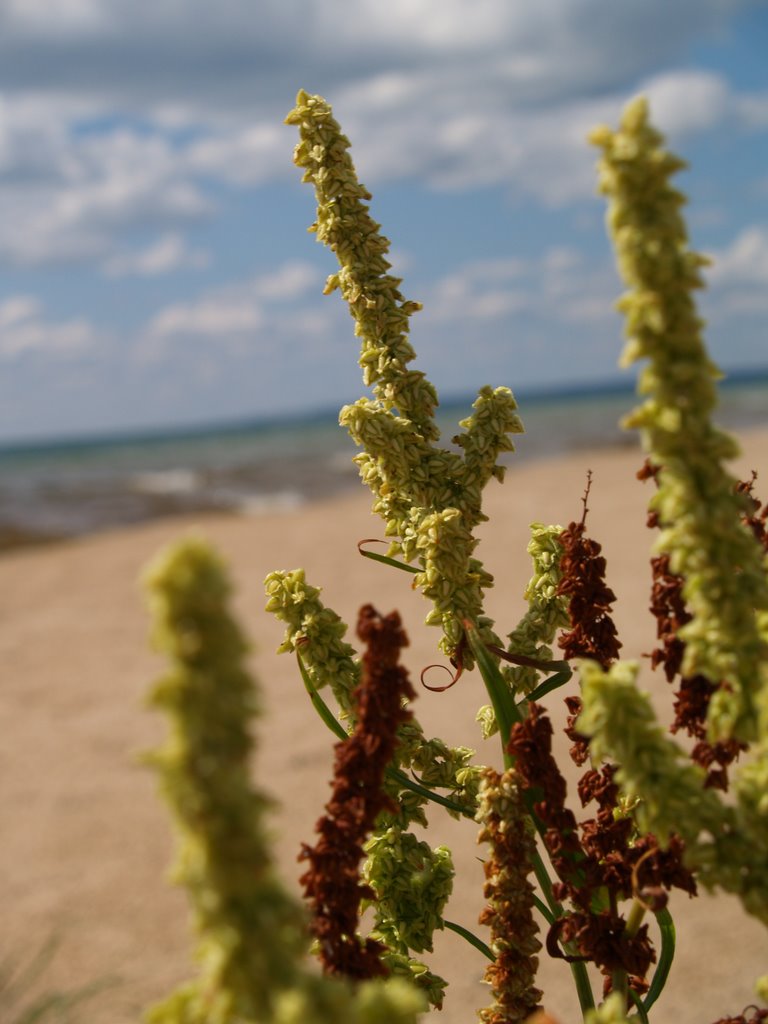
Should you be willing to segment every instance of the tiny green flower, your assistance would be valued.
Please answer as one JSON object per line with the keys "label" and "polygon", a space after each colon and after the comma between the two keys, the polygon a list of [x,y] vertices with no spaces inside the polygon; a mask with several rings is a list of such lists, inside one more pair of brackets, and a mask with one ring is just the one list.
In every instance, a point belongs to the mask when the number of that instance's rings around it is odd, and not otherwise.
{"label": "tiny green flower", "polygon": [[[471,618],[488,642],[498,643],[489,621],[482,616],[483,592],[493,581],[473,555],[476,544],[473,531],[485,518],[481,506],[483,488],[492,477],[501,481],[504,471],[497,458],[513,448],[510,436],[523,430],[510,389],[482,387],[470,417],[460,423],[462,431],[453,439],[459,451],[436,447],[439,433],[434,417],[438,394],[422,372],[407,368],[415,354],[408,339],[408,319],[421,305],[405,299],[399,290],[400,280],[389,274],[388,243],[368,211],[369,192],[358,181],[348,151],[349,145],[325,100],[302,91],[286,121],[299,127],[300,138],[294,161],[305,170],[304,180],[314,184],[319,212],[312,230],[336,255],[341,268],[327,280],[326,293],[338,288],[348,304],[361,345],[360,360],[365,384],[373,388],[374,399],[363,398],[341,410],[340,421],[362,451],[356,458],[361,477],[374,494],[374,511],[384,519],[386,536],[393,539],[389,552],[421,566],[417,583],[434,606],[426,621],[443,629],[442,649],[453,658],[463,638],[462,618]],[[471,655],[465,654],[465,663],[471,668]]]}
{"label": "tiny green flower", "polygon": [[612,992],[598,1008],[589,1010],[585,1017],[585,1024],[630,1024],[624,1005],[624,1000],[619,992]]}
{"label": "tiny green flower", "polygon": [[376,921],[373,935],[395,950],[432,951],[433,932],[443,927],[442,912],[452,892],[454,870],[450,851],[444,845],[433,849],[410,833],[393,826],[374,835],[365,846],[368,856],[363,875],[376,892]]}

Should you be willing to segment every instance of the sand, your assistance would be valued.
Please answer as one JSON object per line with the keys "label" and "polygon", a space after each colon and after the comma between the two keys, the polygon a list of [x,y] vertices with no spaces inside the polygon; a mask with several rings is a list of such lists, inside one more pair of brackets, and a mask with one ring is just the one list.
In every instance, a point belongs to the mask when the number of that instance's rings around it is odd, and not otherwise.
{"label": "sand", "polygon": [[[81,1021],[118,1024],[138,1021],[141,1009],[193,973],[184,894],[166,884],[173,848],[167,813],[156,795],[153,775],[139,764],[139,753],[158,743],[164,725],[143,701],[162,664],[146,645],[147,621],[137,580],[142,567],[159,548],[192,530],[204,533],[232,564],[238,616],[254,642],[253,667],[265,695],[267,718],[260,722],[256,777],[280,802],[274,820],[277,854],[286,882],[296,889],[298,843],[309,838],[326,797],[333,739],[314,717],[290,657],[274,655],[283,628],[264,613],[263,578],[272,569],[305,566],[309,580],[324,588],[324,599],[349,623],[362,603],[372,602],[383,611],[399,608],[412,641],[405,658],[413,678],[435,658],[436,631],[421,625],[427,608],[404,575],[358,556],[356,540],[382,534],[362,491],[279,515],[169,520],[5,556],[0,563],[0,642],[3,679],[0,689],[0,780],[3,822],[0,863],[3,922],[0,954],[28,958],[52,935],[59,944],[42,985],[72,987],[107,978],[115,982],[81,1012]],[[653,625],[647,607],[649,534],[643,522],[651,485],[634,481],[640,454],[629,448],[563,457],[512,468],[504,485],[490,484],[485,505],[492,521],[483,529],[480,555],[497,579],[487,606],[503,633],[513,627],[523,607],[521,595],[531,570],[525,550],[531,520],[566,523],[579,516],[587,467],[594,471],[589,530],[604,546],[626,657],[638,657],[654,645]],[[654,1019],[697,1024],[740,1012],[753,998],[753,979],[768,970],[768,936],[727,895],[694,900],[677,893],[671,903],[679,934],[679,955]],[[475,673],[444,694],[421,692],[415,708],[428,734],[481,748],[477,760],[498,764],[498,742],[483,744],[473,718],[484,697]],[[433,966],[451,981],[444,1011],[429,1018],[455,1024],[474,1019],[474,1010],[487,1002],[482,958],[459,938],[439,932]],[[434,813],[433,841],[452,845],[459,877],[448,917],[472,928],[482,902],[475,826],[443,819]],[[580,1020],[567,967],[545,958],[541,973],[546,1007],[564,1023]],[[768,482],[768,429],[744,435],[744,455],[734,470],[743,475],[753,468]],[[671,700],[666,682],[646,669],[643,681],[667,716]],[[555,721],[563,721],[560,694],[548,697]]]}

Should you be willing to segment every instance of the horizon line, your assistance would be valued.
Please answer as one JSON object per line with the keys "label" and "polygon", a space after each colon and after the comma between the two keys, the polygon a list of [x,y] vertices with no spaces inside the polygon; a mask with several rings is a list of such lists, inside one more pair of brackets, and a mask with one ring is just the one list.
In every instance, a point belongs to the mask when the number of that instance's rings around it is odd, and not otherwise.
{"label": "horizon line", "polygon": [[[257,429],[268,429],[277,426],[289,427],[334,422],[338,416],[338,407],[328,404],[305,412],[279,413],[270,416],[246,415],[235,418],[107,429],[4,439],[0,438],[0,456],[31,452],[37,449],[87,448],[165,440],[171,441],[215,435],[219,436]],[[596,381],[550,386],[544,385],[522,386],[513,391],[520,407],[521,402],[539,404],[550,400],[629,395],[636,393],[636,377],[631,380],[613,376]],[[725,370],[717,385],[722,388],[752,383],[768,383],[768,366]],[[450,410],[472,403],[477,395],[468,393],[455,393],[440,399],[437,409]]]}

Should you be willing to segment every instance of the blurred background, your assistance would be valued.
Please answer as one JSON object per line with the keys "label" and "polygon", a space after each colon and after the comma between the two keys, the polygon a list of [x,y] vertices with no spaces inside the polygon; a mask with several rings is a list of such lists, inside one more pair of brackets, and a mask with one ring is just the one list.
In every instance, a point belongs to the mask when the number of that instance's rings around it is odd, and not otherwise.
{"label": "blurred background", "polygon": [[595,193],[595,153],[584,139],[592,125],[615,121],[630,96],[647,93],[655,120],[692,166],[678,180],[689,195],[692,243],[715,258],[703,303],[712,353],[737,388],[730,405],[743,422],[768,419],[765,337],[768,283],[768,8],[763,0],[474,0],[323,0],[218,0],[0,0],[0,544],[201,507],[284,507],[350,483],[349,445],[334,427],[337,408],[362,394],[351,322],[339,297],[320,294],[334,260],[305,231],[314,218],[313,195],[290,160],[297,133],[282,123],[299,87],[326,95],[349,138],[360,177],[374,193],[372,212],[392,242],[392,261],[407,297],[425,303],[411,325],[419,361],[449,405],[486,383],[510,385],[520,399],[535,451],[617,438],[611,391],[632,388],[633,373],[616,369],[622,329],[612,304],[620,289],[604,228],[604,203]]}

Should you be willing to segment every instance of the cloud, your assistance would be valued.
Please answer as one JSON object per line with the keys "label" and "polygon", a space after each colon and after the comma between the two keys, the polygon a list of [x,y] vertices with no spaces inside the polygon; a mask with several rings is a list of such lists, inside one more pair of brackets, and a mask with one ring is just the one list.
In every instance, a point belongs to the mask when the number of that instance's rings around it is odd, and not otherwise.
{"label": "cloud", "polygon": [[18,267],[100,260],[116,254],[118,237],[128,226],[177,224],[197,220],[211,213],[215,204],[186,172],[170,141],[156,133],[143,134],[116,123],[95,134],[81,133],[77,125],[86,108],[74,103],[53,104],[54,119],[57,111],[61,121],[54,124],[45,103],[22,104],[29,122],[20,130],[21,117],[7,98],[0,106],[0,260]]}
{"label": "cloud", "polygon": [[220,340],[222,336],[253,332],[263,324],[263,315],[259,306],[255,301],[244,298],[234,302],[230,299],[210,297],[193,303],[172,305],[157,313],[152,319],[149,326],[150,333],[162,338],[175,335],[190,335],[205,336]]}
{"label": "cloud", "polygon": [[613,302],[617,288],[615,277],[608,263],[597,266],[574,248],[555,246],[545,251],[541,257],[529,260],[509,259],[475,261],[464,265],[436,281],[424,297],[424,311],[420,316],[428,324],[456,323],[466,324],[468,330],[477,321],[492,322],[523,315],[560,324],[608,322],[613,316]]}
{"label": "cloud", "polygon": [[202,269],[208,265],[210,257],[205,251],[189,247],[181,235],[173,232],[162,236],[147,247],[138,251],[118,253],[108,259],[104,267],[104,273],[110,277],[139,276],[153,277],[183,269]]}
{"label": "cloud", "polygon": [[281,301],[295,298],[318,286],[321,276],[315,267],[303,261],[291,261],[280,266],[275,272],[258,277],[253,281],[252,286],[254,293],[268,301]]}
{"label": "cloud", "polygon": [[768,314],[768,226],[751,225],[740,232],[730,244],[713,253],[713,263],[707,272],[712,294],[706,303],[716,318],[729,314],[744,315]]}
{"label": "cloud", "polygon": [[282,331],[286,326],[285,313],[286,305],[293,306],[297,299],[318,285],[320,275],[316,269],[301,261],[291,261],[280,266],[274,271],[260,275],[246,282],[230,284],[205,291],[193,302],[173,304],[157,312],[150,321],[147,332],[150,337],[165,339],[184,336],[207,337],[219,341],[243,335],[252,335],[266,325],[270,305],[280,305],[280,317],[283,322]]}
{"label": "cloud", "polygon": [[4,4],[0,56],[4,81],[14,89],[102,92],[123,104],[151,102],[244,111],[290,97],[299,85],[331,91],[345,80],[366,78],[397,70],[455,71],[460,79],[471,64],[481,78],[487,68],[517,101],[537,103],[565,97],[567,84],[585,92],[612,88],[634,76],[646,74],[685,54],[692,40],[712,35],[722,28],[728,15],[752,4],[730,0],[647,0],[643,3],[614,3],[609,0],[539,0],[534,4],[511,4],[504,0],[475,0],[469,18],[465,0],[393,0],[384,6],[377,0],[295,0],[290,4],[266,0],[256,10],[250,0],[220,0],[214,6],[204,0],[134,0],[129,6],[120,0],[13,0]]}
{"label": "cloud", "polygon": [[742,230],[728,246],[714,253],[712,266],[709,272],[709,276],[714,285],[721,286],[727,284],[751,284],[768,286],[768,226],[753,225]]}
{"label": "cloud", "polygon": [[211,175],[228,182],[246,187],[258,185],[275,177],[281,177],[289,166],[292,144],[277,115],[273,122],[263,122],[255,124],[212,125],[208,136],[192,143],[183,155],[184,164],[192,174]]}
{"label": "cloud", "polygon": [[149,224],[173,231],[192,220],[216,213],[224,186],[249,189],[293,174],[289,159],[296,136],[280,123],[299,84],[326,93],[354,146],[355,160],[369,184],[419,177],[433,188],[461,190],[504,184],[513,194],[556,207],[593,196],[593,158],[583,138],[596,121],[614,121],[631,91],[648,91],[656,119],[674,137],[708,130],[723,122],[755,131],[768,122],[768,93],[736,93],[720,75],[701,71],[670,72],[666,66],[696,41],[719,31],[730,13],[750,5],[744,0],[647,0],[645,4],[613,3],[608,0],[540,0],[535,4],[510,4],[505,0],[477,0],[468,19],[464,0],[400,0],[383,6],[376,0],[297,0],[291,6],[268,0],[256,11],[248,0],[223,0],[212,7],[201,0],[132,0],[8,0],[0,14],[0,261],[19,267],[91,262],[110,267],[131,266],[120,239],[126,228]]}
{"label": "cloud", "polygon": [[83,354],[97,347],[100,340],[96,331],[87,319],[79,318],[59,323],[51,323],[43,318],[41,303],[29,295],[17,295],[0,302],[0,359],[14,360],[28,353],[35,353],[65,359]]}
{"label": "cloud", "polygon": [[0,330],[6,330],[22,321],[30,319],[38,314],[40,307],[39,301],[32,296],[20,295],[7,299],[0,304]]}

